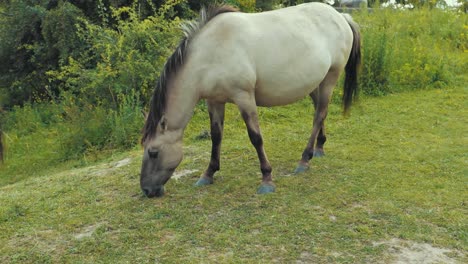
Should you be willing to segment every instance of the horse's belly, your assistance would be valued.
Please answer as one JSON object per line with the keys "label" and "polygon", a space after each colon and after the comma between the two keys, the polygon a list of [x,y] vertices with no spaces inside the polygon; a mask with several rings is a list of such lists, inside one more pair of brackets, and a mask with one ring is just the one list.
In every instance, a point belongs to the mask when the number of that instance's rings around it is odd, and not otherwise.
{"label": "horse's belly", "polygon": [[293,103],[303,98],[304,98],[307,93],[303,94],[300,95],[302,96],[295,96],[286,98],[277,96],[256,94],[256,102],[257,106],[268,107],[285,105]]}
{"label": "horse's belly", "polygon": [[[286,70],[278,74],[268,74],[269,78],[266,78],[262,76],[258,76],[257,84],[255,88],[255,92],[256,102],[258,106],[277,106],[291,104],[307,96],[320,85],[320,84],[325,77],[328,71],[328,67],[321,67],[310,72],[308,71],[294,70],[290,71]],[[301,68],[292,67],[296,70]]]}
{"label": "horse's belly", "polygon": [[290,104],[295,102],[303,98],[311,93],[319,84],[311,84],[306,86],[300,87],[291,87],[291,85],[282,87],[257,87],[255,91],[256,101],[257,106],[264,106],[268,107],[273,106],[278,106]]}

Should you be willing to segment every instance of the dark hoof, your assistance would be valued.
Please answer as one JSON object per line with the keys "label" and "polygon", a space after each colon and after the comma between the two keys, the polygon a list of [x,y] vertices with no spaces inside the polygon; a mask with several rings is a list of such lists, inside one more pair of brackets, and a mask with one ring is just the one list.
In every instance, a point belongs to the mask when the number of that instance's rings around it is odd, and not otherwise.
{"label": "dark hoof", "polygon": [[315,150],[313,156],[318,158],[326,156],[325,155],[325,154],[323,150]]}
{"label": "dark hoof", "polygon": [[204,186],[208,185],[213,184],[213,179],[208,178],[204,177],[201,177],[195,184],[196,187]]}
{"label": "dark hoof", "polygon": [[309,171],[309,167],[301,164],[300,165],[299,164],[295,170],[294,169],[294,174],[298,174],[306,172],[308,169]]}
{"label": "dark hoof", "polygon": [[262,184],[257,191],[257,194],[264,194],[271,193],[275,192],[275,186],[271,184]]}

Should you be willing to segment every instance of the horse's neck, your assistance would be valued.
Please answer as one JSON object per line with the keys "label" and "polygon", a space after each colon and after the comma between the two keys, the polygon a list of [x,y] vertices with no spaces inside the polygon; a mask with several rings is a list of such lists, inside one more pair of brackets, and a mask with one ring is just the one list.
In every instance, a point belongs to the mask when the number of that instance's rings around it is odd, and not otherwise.
{"label": "horse's neck", "polygon": [[191,118],[192,117],[195,106],[199,99],[196,91],[190,87],[181,85],[176,86],[168,88],[165,116],[167,121],[167,125],[168,129],[173,130],[180,130],[182,136],[183,132]]}

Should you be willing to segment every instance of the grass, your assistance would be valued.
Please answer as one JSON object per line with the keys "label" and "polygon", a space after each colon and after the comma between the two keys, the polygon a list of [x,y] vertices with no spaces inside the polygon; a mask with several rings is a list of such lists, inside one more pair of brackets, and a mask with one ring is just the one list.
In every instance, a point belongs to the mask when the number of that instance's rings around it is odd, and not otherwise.
{"label": "grass", "polygon": [[[215,185],[197,189],[192,185],[209,162],[210,142],[196,138],[208,125],[207,115],[202,108],[198,109],[186,132],[185,141],[185,158],[179,170],[199,170],[186,177],[168,182],[165,196],[160,199],[144,199],[139,189],[140,150],[117,154],[109,161],[84,168],[55,171],[0,187],[0,263],[122,263],[126,262],[163,263],[371,263],[392,261],[389,245],[380,242],[397,238],[451,250],[450,257],[461,263],[467,263],[467,171],[467,88],[460,88],[406,92],[378,98],[362,98],[349,118],[344,118],[338,105],[332,104],[327,122],[328,141],[325,147],[328,156],[313,160],[312,169],[299,177],[291,174],[310,133],[312,111],[309,99],[286,107],[260,109],[261,124],[268,154],[274,170],[277,192],[269,195],[255,195],[260,179],[258,160],[236,109],[231,104],[227,109],[221,171],[216,175]],[[125,158],[132,158],[129,164],[119,167],[116,162]]]}

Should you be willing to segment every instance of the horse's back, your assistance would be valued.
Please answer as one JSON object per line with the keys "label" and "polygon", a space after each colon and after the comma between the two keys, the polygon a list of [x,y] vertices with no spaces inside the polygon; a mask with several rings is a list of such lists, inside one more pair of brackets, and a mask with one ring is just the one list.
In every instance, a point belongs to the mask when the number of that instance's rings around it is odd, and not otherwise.
{"label": "horse's back", "polygon": [[187,65],[202,90],[202,97],[209,97],[214,94],[221,100],[227,100],[236,89],[255,89],[256,100],[258,104],[268,106],[281,105],[293,102],[312,92],[320,83],[331,69],[335,68],[341,70],[344,66],[348,58],[353,37],[350,28],[343,16],[327,5],[315,3],[309,3],[293,7],[261,13],[252,14],[240,13],[228,13],[220,15],[209,22],[195,38],[191,45]]}

